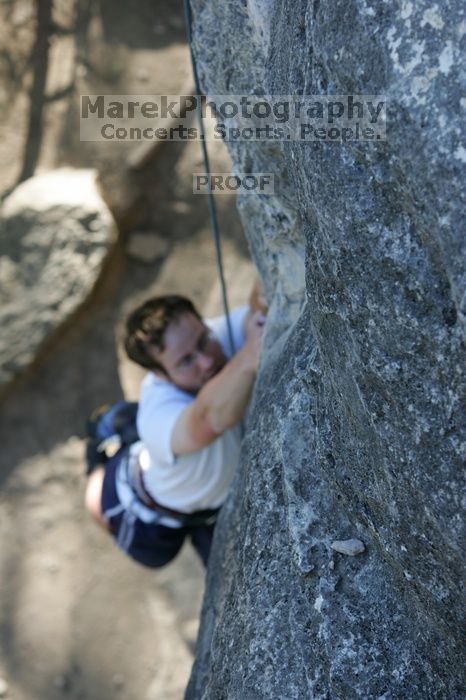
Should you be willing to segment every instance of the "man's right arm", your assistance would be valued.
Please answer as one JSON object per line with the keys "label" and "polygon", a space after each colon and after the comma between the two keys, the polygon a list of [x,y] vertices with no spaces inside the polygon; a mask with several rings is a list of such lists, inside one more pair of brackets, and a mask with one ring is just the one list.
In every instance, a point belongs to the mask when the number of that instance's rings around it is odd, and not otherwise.
{"label": "man's right arm", "polygon": [[256,376],[264,321],[263,315],[258,311],[249,321],[246,342],[239,352],[228,362],[224,368],[201,389],[195,399],[180,415],[173,430],[171,441],[171,449],[176,456],[196,451],[210,444],[224,432],[238,422],[245,412]]}

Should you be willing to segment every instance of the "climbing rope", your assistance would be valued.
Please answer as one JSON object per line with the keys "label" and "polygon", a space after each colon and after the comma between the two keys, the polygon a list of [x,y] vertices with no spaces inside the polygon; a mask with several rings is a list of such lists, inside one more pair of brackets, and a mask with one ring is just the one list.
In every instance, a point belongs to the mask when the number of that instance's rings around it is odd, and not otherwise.
{"label": "climbing rope", "polygon": [[[216,260],[221,289],[223,304],[227,325],[231,354],[235,353],[235,346],[231,324],[222,257],[221,242],[217,217],[216,207],[212,190],[209,187],[208,194],[208,204],[212,230],[213,239],[216,253]],[[200,101],[201,91],[198,73],[192,43],[192,14],[189,0],[184,0],[184,9],[188,44],[190,52],[192,68],[195,86],[195,91],[197,98],[197,116],[199,124],[200,141],[203,155],[205,175],[209,177],[210,169],[201,104]]]}

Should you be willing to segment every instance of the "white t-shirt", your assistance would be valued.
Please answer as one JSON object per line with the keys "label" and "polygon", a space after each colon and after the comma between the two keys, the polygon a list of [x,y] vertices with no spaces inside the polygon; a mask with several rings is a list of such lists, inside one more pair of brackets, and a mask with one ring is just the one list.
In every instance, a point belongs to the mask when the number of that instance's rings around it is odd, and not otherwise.
{"label": "white t-shirt", "polygon": [[[175,457],[171,449],[171,436],[180,413],[196,398],[153,373],[148,373],[142,383],[137,422],[138,431],[145,447],[140,456],[140,463],[144,473],[144,483],[147,490],[158,503],[185,513],[221,507],[231,483],[238,463],[241,437],[239,424],[228,430],[208,446],[195,452]],[[222,316],[205,321],[221,345],[226,357],[231,357],[226,318]],[[243,323],[249,307],[245,306],[231,311],[230,316],[236,352],[244,343]]]}

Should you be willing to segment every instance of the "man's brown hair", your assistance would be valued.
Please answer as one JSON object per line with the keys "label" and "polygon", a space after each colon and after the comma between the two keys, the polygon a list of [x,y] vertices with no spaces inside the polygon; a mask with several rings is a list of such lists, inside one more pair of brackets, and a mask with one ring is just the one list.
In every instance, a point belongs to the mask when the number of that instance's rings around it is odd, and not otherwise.
{"label": "man's brown hair", "polygon": [[124,341],[125,350],[129,358],[146,369],[157,370],[166,373],[164,367],[153,359],[150,353],[151,347],[160,353],[164,350],[164,334],[168,327],[173,321],[177,321],[183,314],[190,313],[202,320],[200,315],[191,301],[184,297],[177,295],[167,295],[149,299],[130,314],[126,322],[126,333]]}

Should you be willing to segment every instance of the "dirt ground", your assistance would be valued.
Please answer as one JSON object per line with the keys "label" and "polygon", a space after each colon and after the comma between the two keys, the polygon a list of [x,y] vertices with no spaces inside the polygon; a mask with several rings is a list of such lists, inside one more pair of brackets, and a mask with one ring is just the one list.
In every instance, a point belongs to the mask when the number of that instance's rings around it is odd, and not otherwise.
{"label": "dirt ground", "polygon": [[[205,574],[194,552],[187,544],[176,561],[161,571],[148,571],[124,558],[108,537],[90,522],[83,508],[83,427],[86,416],[98,404],[125,396],[136,399],[140,372],[124,358],[118,342],[122,317],[139,299],[154,293],[176,291],[192,296],[207,315],[221,312],[220,299],[205,198],[191,194],[191,173],[200,169],[201,156],[198,144],[165,144],[150,165],[135,177],[124,170],[131,145],[80,144],[77,128],[77,93],[149,94],[176,93],[189,81],[189,61],[185,44],[181,2],[140,2],[137,13],[123,2],[87,3],[92,9],[83,30],[54,40],[47,89],[55,92],[74,79],[75,91],[48,104],[38,171],[66,163],[100,170],[109,194],[118,202],[126,192],[139,197],[140,210],[125,222],[125,236],[135,229],[156,233],[169,242],[168,254],[154,265],[128,258],[123,234],[111,265],[90,302],[28,377],[18,384],[1,405],[0,444],[0,696],[20,700],[57,700],[61,698],[96,700],[170,700],[181,699],[191,667]],[[27,89],[31,79],[27,66],[15,92],[2,72],[3,97],[0,188],[4,192],[12,187],[20,171],[27,121]],[[225,242],[225,260],[232,305],[242,302],[254,275],[232,198],[220,197],[219,217]],[[10,38],[29,22],[32,3],[15,2],[8,18]],[[224,171],[230,166],[222,144],[215,144],[212,154],[214,168]],[[31,36],[26,33],[23,41],[9,47],[19,69]],[[65,24],[72,15],[72,2],[56,2],[56,10]]]}

